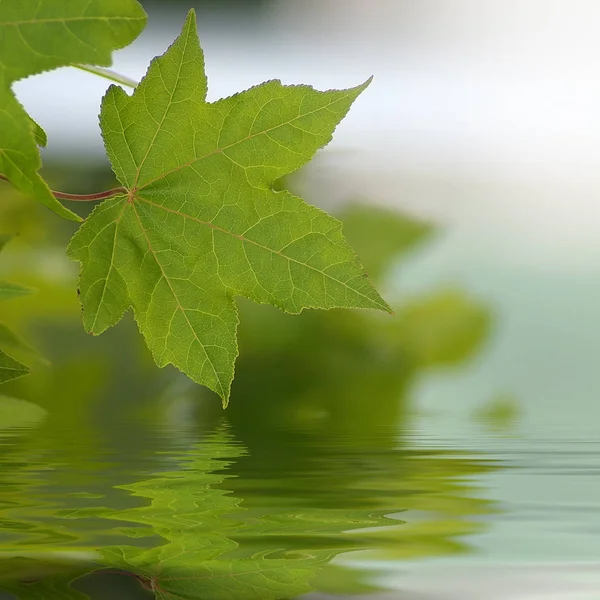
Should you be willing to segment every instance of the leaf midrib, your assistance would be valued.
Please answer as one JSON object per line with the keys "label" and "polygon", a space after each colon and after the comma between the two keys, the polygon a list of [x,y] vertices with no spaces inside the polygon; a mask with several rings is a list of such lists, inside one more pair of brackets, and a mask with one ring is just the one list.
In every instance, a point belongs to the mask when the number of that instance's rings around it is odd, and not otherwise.
{"label": "leaf midrib", "polygon": [[[231,148],[260,136],[265,135],[279,128],[290,125],[296,121],[326,109],[346,99],[348,94],[338,98],[326,105],[310,111],[302,113],[288,120],[263,130],[250,134],[244,138],[236,140],[228,145],[216,148],[202,156],[197,157],[162,174],[138,187],[134,187],[133,192],[137,192],[176,172],[191,166],[196,163],[217,154],[222,153]],[[139,180],[139,171],[136,175],[136,181]],[[209,102],[207,106],[211,106]]]}
{"label": "leaf midrib", "polygon": [[[165,120],[170,111],[175,95],[179,87],[174,85],[171,91],[169,100],[167,104],[162,118],[159,124],[157,122],[157,127],[152,139],[149,144],[145,154],[137,168],[134,186],[136,190],[138,181],[144,165],[153,147],[157,137],[162,129]],[[182,69],[188,46],[189,35],[185,40],[181,59],[178,66],[178,70],[176,80],[179,84]],[[159,74],[162,81],[164,82],[164,80],[159,68]]]}
{"label": "leaf midrib", "polygon": [[35,19],[23,21],[14,21],[0,22],[0,27],[9,26],[20,26],[44,24],[55,23],[66,23],[84,21],[142,21],[146,19],[143,16],[137,17],[113,16],[115,17],[89,16],[91,17],[82,16],[80,17],[46,18],[47,19]]}
{"label": "leaf midrib", "polygon": [[[153,202],[142,197],[136,196],[135,198],[157,208],[161,209],[165,211],[196,222],[202,225],[206,225],[211,228],[237,238],[243,242],[247,242],[255,245],[260,248],[280,256],[285,259],[300,265],[314,271],[336,283],[343,286],[350,291],[357,294],[372,303],[376,302],[372,298],[351,287],[342,281],[306,263],[300,261],[282,253],[282,252],[272,249],[244,236],[222,228],[208,221],[204,221],[168,207]],[[376,305],[387,311],[390,308],[384,303],[377,302]]]}
{"label": "leaf midrib", "polygon": [[103,304],[106,291],[108,287],[108,282],[112,272],[115,267],[114,263],[117,244],[118,232],[119,226],[128,204],[125,201],[124,206],[115,223],[115,228],[109,268],[106,276],[104,279],[104,283],[101,296],[91,329],[91,331],[95,331],[95,327],[100,313],[100,308]]}
{"label": "leaf midrib", "polygon": [[216,368],[207,351],[200,339],[194,327],[190,321],[184,308],[181,304],[178,296],[172,286],[170,280],[158,258],[151,243],[146,230],[143,225],[142,221],[135,207],[135,203],[132,203],[133,211],[146,240],[148,248],[160,270],[163,278],[167,284],[171,293],[177,304],[177,308],[181,311],[188,325],[205,356],[213,371],[217,383],[219,387],[219,395],[223,398],[227,397],[222,381],[217,372]]}

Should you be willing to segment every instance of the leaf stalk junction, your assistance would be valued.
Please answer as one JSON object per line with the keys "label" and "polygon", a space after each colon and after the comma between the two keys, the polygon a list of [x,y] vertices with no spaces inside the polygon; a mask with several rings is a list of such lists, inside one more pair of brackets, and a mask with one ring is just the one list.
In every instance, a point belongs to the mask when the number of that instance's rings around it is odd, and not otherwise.
{"label": "leaf stalk junction", "polygon": [[[117,187],[105,191],[89,194],[75,194],[56,191],[52,191],[52,194],[58,199],[77,202],[90,202],[102,200],[118,195],[127,194],[128,190],[123,187]],[[91,65],[77,64],[72,64],[73,67],[109,80],[115,83],[132,88],[136,87],[138,83],[132,79],[108,69]],[[9,178],[0,173],[0,180],[10,182]]]}
{"label": "leaf stalk junction", "polygon": [[[103,200],[118,195],[128,194],[128,190],[123,187],[117,187],[105,191],[89,194],[74,194],[56,191],[52,191],[52,194],[58,199],[80,202],[89,202]],[[0,180],[9,181],[9,179],[4,175],[0,173]]]}

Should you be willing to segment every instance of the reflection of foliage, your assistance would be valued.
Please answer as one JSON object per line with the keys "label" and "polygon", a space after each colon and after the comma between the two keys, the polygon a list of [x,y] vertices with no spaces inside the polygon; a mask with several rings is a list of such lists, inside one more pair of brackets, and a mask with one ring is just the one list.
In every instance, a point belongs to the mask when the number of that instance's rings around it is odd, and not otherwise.
{"label": "reflection of foliage", "polygon": [[[176,470],[160,472],[147,480],[123,486],[132,496],[149,500],[148,505],[127,510],[117,510],[104,507],[55,510],[55,517],[66,519],[114,519],[132,524],[121,531],[133,538],[160,535],[165,543],[155,546],[132,545],[104,546],[95,557],[81,548],[79,562],[74,555],[68,563],[66,553],[39,546],[36,552],[14,547],[3,552],[10,571],[0,569],[0,578],[10,580],[1,586],[23,598],[61,597],[57,592],[68,594],[70,580],[83,574],[105,566],[136,576],[144,588],[154,591],[158,598],[216,599],[251,598],[258,600],[291,597],[310,590],[309,581],[325,556],[273,557],[264,552],[247,557],[225,556],[236,551],[237,544],[227,536],[239,526],[238,514],[244,512],[238,500],[215,486],[228,480],[223,470],[231,459],[244,451],[219,432],[202,443],[164,459]],[[32,583],[10,583],[15,576]],[[54,523],[57,529],[61,528],[60,520],[55,518]]]}
{"label": "reflection of foliage", "polygon": [[47,414],[45,410],[33,403],[18,399],[0,396],[0,438],[3,431],[9,430],[15,428],[20,428],[31,427],[38,424],[44,420]]}
{"label": "reflection of foliage", "polygon": [[[134,537],[157,534],[165,540],[165,544],[149,548],[127,546],[109,547],[102,550],[102,562],[108,567],[120,569],[137,577],[145,588],[154,591],[157,597],[174,600],[180,598],[226,600],[233,598],[255,598],[259,600],[291,597],[310,590],[308,582],[318,566],[319,557],[272,557],[264,552],[245,557],[226,556],[235,552],[237,545],[229,536],[239,527],[239,514],[244,512],[239,500],[215,486],[222,483],[226,488],[228,477],[223,471],[229,461],[244,451],[218,432],[202,443],[168,458],[175,470],[162,472],[147,480],[122,487],[134,496],[150,500],[150,505],[129,510],[99,513],[107,517],[142,525],[122,530]],[[81,513],[75,512],[65,516],[78,517]]]}
{"label": "reflection of foliage", "polygon": [[[342,567],[332,567],[334,578],[321,571],[334,556],[349,550],[378,548],[387,557],[413,556],[431,551],[427,544],[444,543],[445,537],[471,531],[474,524],[460,521],[462,516],[489,511],[484,502],[465,498],[460,479],[483,470],[484,466],[461,457],[450,457],[437,453],[398,451],[372,452],[368,458],[355,454],[349,441],[335,440],[320,449],[322,460],[308,460],[302,473],[296,459],[294,473],[284,481],[275,481],[272,471],[264,471],[264,479],[244,477],[242,485],[235,485],[236,465],[247,453],[227,432],[218,431],[190,447],[162,454],[163,470],[135,483],[117,486],[144,504],[133,508],[110,508],[110,498],[103,498],[101,506],[72,507],[49,506],[36,511],[53,515],[52,523],[46,526],[48,543],[38,539],[37,545],[17,544],[2,548],[8,570],[0,570],[1,586],[23,598],[69,598],[69,580],[105,568],[134,576],[143,587],[164,600],[239,599],[265,600],[294,597],[322,585],[340,592],[345,581],[360,582]],[[94,553],[89,545],[69,543],[69,553],[58,539],[68,531],[66,524],[92,521],[119,521],[119,532],[130,537],[135,543],[106,544]],[[440,529],[419,528],[405,536],[401,522],[385,516],[407,508],[438,512],[447,518]],[[337,465],[337,477],[331,481],[333,462]],[[33,526],[32,522],[21,521],[21,527]],[[22,578],[18,584],[11,583],[15,576]],[[232,487],[238,488],[235,496],[229,495]]]}

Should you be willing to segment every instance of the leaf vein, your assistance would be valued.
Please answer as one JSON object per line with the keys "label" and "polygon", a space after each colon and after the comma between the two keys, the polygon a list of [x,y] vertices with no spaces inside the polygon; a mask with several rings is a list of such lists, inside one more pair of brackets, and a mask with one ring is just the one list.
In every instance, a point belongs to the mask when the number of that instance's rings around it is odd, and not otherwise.
{"label": "leaf vein", "polygon": [[172,174],[190,166],[198,162],[216,154],[222,153],[226,150],[245,142],[291,124],[300,119],[316,113],[322,110],[326,110],[331,106],[347,99],[343,96],[332,101],[326,106],[322,106],[310,111],[301,114],[275,126],[250,134],[246,137],[235,141],[225,146],[217,148],[206,154],[200,157],[197,157],[188,162],[178,166],[147,182],[141,186],[135,188],[135,191],[139,191]]}
{"label": "leaf vein", "polygon": [[212,361],[189,319],[185,310],[181,304],[178,297],[173,288],[170,281],[165,272],[163,267],[158,258],[153,248],[145,228],[144,227],[141,219],[135,208],[135,204],[133,204],[133,210],[147,243],[149,252],[151,253],[163,276],[179,309],[184,317],[194,337],[197,341],[213,371],[217,383],[224,398],[225,392],[222,383],[214,364]]}
{"label": "leaf vein", "polygon": [[327,273],[299,260],[293,258],[269,247],[220,227],[208,221],[204,221],[187,214],[153,202],[140,196],[136,196],[137,199],[157,208],[184,218],[187,218],[200,224],[205,225],[223,233],[227,234],[239,239],[243,242],[247,242],[272,253],[278,255],[287,260],[314,271],[336,283],[337,283],[360,296],[370,301],[373,299],[358,290],[353,290],[347,283],[340,280]]}

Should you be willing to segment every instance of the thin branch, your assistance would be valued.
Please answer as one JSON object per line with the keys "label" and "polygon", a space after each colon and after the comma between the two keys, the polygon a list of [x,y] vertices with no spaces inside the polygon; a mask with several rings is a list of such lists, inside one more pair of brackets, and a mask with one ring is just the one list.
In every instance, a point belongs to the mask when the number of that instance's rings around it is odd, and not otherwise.
{"label": "thin branch", "polygon": [[137,88],[138,82],[125,76],[108,69],[92,65],[78,64],[72,64],[71,66],[86,72],[94,74],[114,82],[118,84],[133,88]]}
{"label": "thin branch", "polygon": [[[90,194],[73,194],[55,191],[51,193],[58,199],[71,201],[86,202],[96,201],[106,199],[118,195],[128,194],[128,190],[122,186],[101,192]],[[0,179],[6,181],[11,181],[4,175],[0,173]]]}

